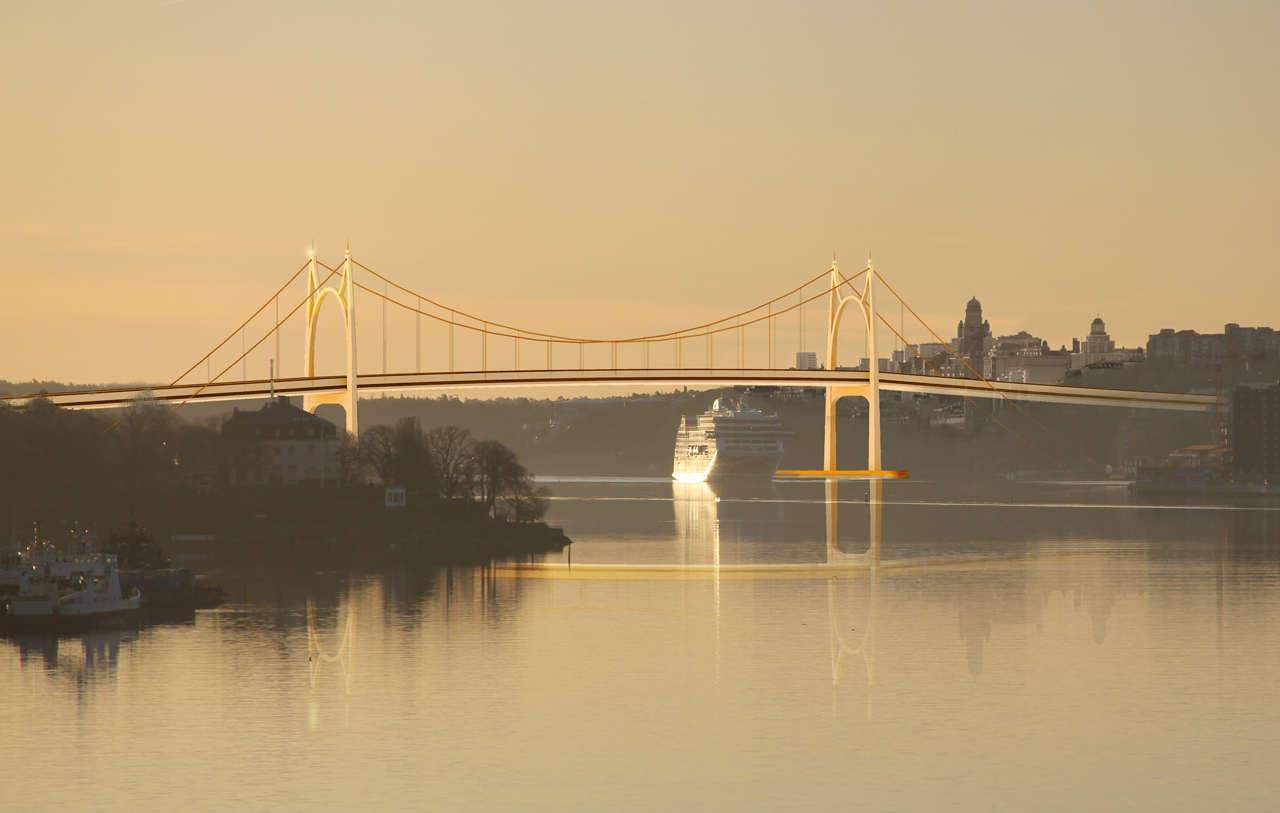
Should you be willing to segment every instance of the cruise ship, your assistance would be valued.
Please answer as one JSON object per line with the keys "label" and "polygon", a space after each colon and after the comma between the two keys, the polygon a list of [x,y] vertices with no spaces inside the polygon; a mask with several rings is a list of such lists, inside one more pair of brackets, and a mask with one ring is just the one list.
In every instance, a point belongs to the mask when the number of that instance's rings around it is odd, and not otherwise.
{"label": "cruise ship", "polygon": [[703,482],[743,476],[772,478],[783,455],[783,439],[791,433],[782,430],[779,418],[748,407],[744,401],[721,397],[714,402],[710,410],[695,417],[682,417],[675,445],[673,478],[682,482]]}

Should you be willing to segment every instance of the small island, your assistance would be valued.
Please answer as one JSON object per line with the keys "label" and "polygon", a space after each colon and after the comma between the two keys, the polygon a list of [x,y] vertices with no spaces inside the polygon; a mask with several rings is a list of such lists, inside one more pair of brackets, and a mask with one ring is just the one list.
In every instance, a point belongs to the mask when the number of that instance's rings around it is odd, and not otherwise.
{"label": "small island", "polygon": [[188,553],[207,566],[349,568],[486,563],[491,560],[560,551],[570,543],[561,530],[542,523],[549,497],[509,447],[495,440],[477,439],[459,426],[443,426],[424,431],[413,417],[366,429],[359,438],[280,396],[260,408],[186,422],[170,408],[145,398],[115,415],[62,409],[45,399],[35,399],[22,409],[0,407],[3,501],[15,532],[40,522],[42,527],[121,528],[133,521],[144,523],[160,539],[173,540],[174,554]]}

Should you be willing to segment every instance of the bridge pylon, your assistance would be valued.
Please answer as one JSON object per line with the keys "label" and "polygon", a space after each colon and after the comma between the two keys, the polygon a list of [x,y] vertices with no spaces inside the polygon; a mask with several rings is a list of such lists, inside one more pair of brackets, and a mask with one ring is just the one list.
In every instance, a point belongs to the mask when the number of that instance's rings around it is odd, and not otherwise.
{"label": "bridge pylon", "polygon": [[313,414],[321,404],[335,403],[344,406],[346,414],[346,429],[353,434],[358,434],[358,404],[356,354],[355,289],[353,268],[348,244],[342,268],[342,278],[338,287],[329,286],[319,289],[316,258],[313,245],[308,271],[308,297],[306,301],[306,326],[304,338],[304,377],[314,377],[315,338],[319,311],[326,297],[333,296],[344,313],[347,362],[347,381],[345,390],[338,392],[303,395],[303,408]]}
{"label": "bridge pylon", "polygon": [[830,472],[837,470],[837,438],[836,403],[841,397],[856,396],[865,398],[868,403],[869,432],[867,470],[874,472],[882,471],[878,356],[876,346],[876,314],[873,280],[875,273],[869,257],[862,294],[855,291],[847,296],[841,295],[842,280],[834,257],[831,268],[831,289],[829,307],[828,340],[826,365],[828,371],[835,371],[838,361],[837,345],[839,330],[845,307],[854,301],[860,308],[865,330],[868,364],[868,379],[866,383],[854,385],[830,385],[826,386],[825,423],[824,470]]}

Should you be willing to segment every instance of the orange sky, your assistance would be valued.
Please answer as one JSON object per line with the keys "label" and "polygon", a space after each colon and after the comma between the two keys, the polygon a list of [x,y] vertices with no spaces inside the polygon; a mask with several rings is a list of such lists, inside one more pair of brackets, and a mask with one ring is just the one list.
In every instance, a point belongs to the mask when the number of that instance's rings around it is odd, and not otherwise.
{"label": "orange sky", "polygon": [[336,262],[347,239],[361,261],[438,299],[531,329],[605,336],[672,329],[753,306],[824,270],[834,249],[850,272],[873,250],[879,270],[949,337],[969,295],[978,295],[997,334],[1029,328],[1056,347],[1079,335],[1100,312],[1115,338],[1131,347],[1162,326],[1217,331],[1225,321],[1280,326],[1280,12],[1275,3],[559,3],[543,4],[188,0],[184,2],[18,0],[0,8],[1,154],[5,155],[0,220],[5,307],[0,378],[167,382],[205,353],[299,266],[313,237],[326,261]]}

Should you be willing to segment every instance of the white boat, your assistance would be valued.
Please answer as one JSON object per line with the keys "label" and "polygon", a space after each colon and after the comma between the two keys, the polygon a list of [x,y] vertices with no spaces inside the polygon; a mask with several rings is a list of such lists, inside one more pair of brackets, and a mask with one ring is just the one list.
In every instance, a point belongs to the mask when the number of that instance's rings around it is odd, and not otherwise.
{"label": "white boat", "polygon": [[732,399],[723,397],[716,400],[709,411],[695,417],[682,417],[675,444],[673,477],[679,482],[702,482],[741,477],[771,478],[775,473],[783,455],[783,439],[791,434],[782,430],[779,418],[748,407],[741,398],[736,404]]}
{"label": "white boat", "polygon": [[11,597],[1,620],[8,629],[45,629],[53,631],[71,630],[114,623],[127,618],[140,609],[141,595],[135,587],[127,597],[122,594],[116,556],[109,554],[66,554],[49,547],[36,547],[24,551],[6,561],[0,584],[10,588]]}

